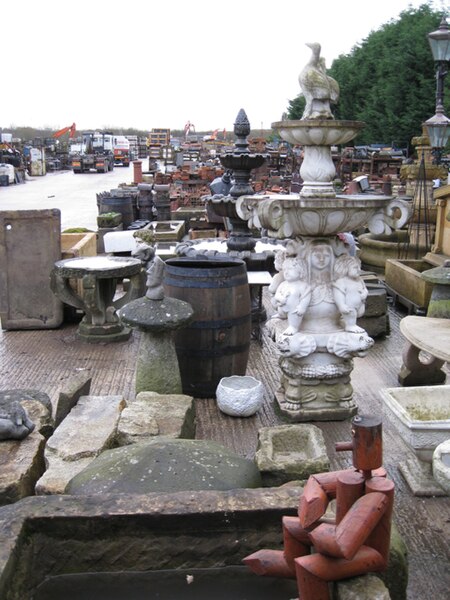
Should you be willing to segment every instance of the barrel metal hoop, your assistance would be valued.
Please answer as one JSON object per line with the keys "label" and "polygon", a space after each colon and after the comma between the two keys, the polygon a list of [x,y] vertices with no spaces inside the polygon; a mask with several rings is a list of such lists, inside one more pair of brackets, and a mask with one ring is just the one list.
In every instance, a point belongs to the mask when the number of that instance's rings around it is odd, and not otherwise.
{"label": "barrel metal hoop", "polygon": [[248,285],[248,279],[246,274],[231,278],[224,278],[220,277],[214,279],[208,278],[199,278],[193,279],[189,278],[183,279],[175,279],[170,276],[170,274],[166,274],[164,281],[164,285],[176,287],[183,289],[186,288],[193,288],[204,289],[208,288],[212,289],[231,288],[235,288],[241,285]]}
{"label": "barrel metal hoop", "polygon": [[251,323],[251,314],[247,314],[241,317],[237,317],[230,319],[215,320],[203,321],[195,321],[190,323],[184,330],[193,329],[226,329],[235,326],[239,325],[243,325],[247,323]]}
{"label": "barrel metal hoop", "polygon": [[177,354],[191,358],[206,358],[226,356],[233,355],[237,355],[248,352],[251,344],[247,343],[240,345],[223,347],[221,348],[211,348],[206,350],[204,349],[195,350],[191,348],[181,347],[176,344],[176,350]]}

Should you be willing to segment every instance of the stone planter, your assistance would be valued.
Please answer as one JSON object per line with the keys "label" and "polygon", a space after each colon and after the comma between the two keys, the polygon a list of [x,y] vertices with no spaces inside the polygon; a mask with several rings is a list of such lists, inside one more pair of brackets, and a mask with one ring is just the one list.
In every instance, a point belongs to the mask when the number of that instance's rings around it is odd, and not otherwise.
{"label": "stone planter", "polygon": [[87,232],[83,233],[61,233],[61,259],[74,258],[85,256],[94,256],[97,254],[96,239],[96,232]]}
{"label": "stone planter", "polygon": [[180,241],[183,237],[185,233],[185,224],[184,220],[180,221],[155,221],[150,223],[149,229],[154,232],[156,242],[161,241]]}
{"label": "stone planter", "polygon": [[433,267],[423,260],[409,260],[389,259],[386,261],[385,280],[386,285],[394,292],[400,296],[400,300],[406,301],[421,309],[425,310],[429,303],[433,287],[431,283],[426,281],[421,277],[421,273]]}
{"label": "stone planter", "polygon": [[265,486],[278,486],[293,480],[307,480],[311,474],[329,471],[330,465],[322,432],[317,426],[309,424],[289,424],[276,427],[264,427],[259,430],[258,447],[255,458]]}
{"label": "stone planter", "polygon": [[450,438],[450,385],[440,386],[421,386],[405,388],[390,388],[381,390],[383,401],[383,411],[386,417],[395,427],[401,436],[414,452],[416,457],[407,457],[405,461],[399,463],[399,469],[415,495],[422,496],[445,495],[445,492],[440,485],[436,485],[432,472],[432,462],[434,452],[437,446]]}
{"label": "stone planter", "polygon": [[[387,259],[397,259],[407,250],[404,246],[408,241],[408,232],[405,230],[400,230],[387,235],[378,235],[370,233],[364,233],[358,237],[359,249],[359,257],[364,267],[379,272],[384,272]],[[411,246],[408,253],[408,258],[414,258],[415,247]],[[428,251],[424,245],[423,251],[421,255]]]}
{"label": "stone planter", "polygon": [[263,402],[264,388],[261,382],[250,376],[231,376],[222,378],[217,387],[216,396],[219,409],[227,415],[239,417],[246,417],[255,414],[260,408]]}
{"label": "stone planter", "polygon": [[[61,259],[66,259],[82,257],[91,257],[97,255],[97,235],[93,232],[87,232],[83,233],[61,233]],[[72,287],[82,296],[83,292],[82,282],[74,279],[71,282]],[[76,311],[67,305],[65,307],[65,316],[66,320],[70,320],[75,317]]]}
{"label": "stone planter", "polygon": [[450,438],[450,386],[444,385],[442,386],[421,386],[405,388],[389,388],[381,391],[384,403],[383,407],[385,414],[397,429],[403,439],[413,450],[421,461],[431,462],[434,450],[440,443]]}

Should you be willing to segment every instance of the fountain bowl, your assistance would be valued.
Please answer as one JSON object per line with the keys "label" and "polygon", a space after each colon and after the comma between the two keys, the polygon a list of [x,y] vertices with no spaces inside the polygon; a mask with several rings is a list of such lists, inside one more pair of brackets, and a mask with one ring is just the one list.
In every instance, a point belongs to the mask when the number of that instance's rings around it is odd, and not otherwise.
{"label": "fountain bowl", "polygon": [[417,457],[424,462],[431,463],[435,448],[440,444],[450,438],[450,386],[445,384],[440,386],[422,386],[403,388],[388,388],[381,391],[383,402],[383,411],[385,415],[394,425],[403,439],[414,451]]}
{"label": "fountain bowl", "polygon": [[[283,239],[299,236],[328,236],[345,231],[353,231],[366,224],[372,232],[380,234],[391,231],[391,227],[398,228],[403,226],[409,218],[409,207],[399,200],[388,196],[363,194],[353,195],[338,195],[331,199],[323,199],[302,197],[294,194],[279,194],[275,195],[263,195],[243,196],[236,201],[237,212],[242,219],[251,220],[251,226],[262,227],[267,230],[267,235],[272,238]],[[400,214],[399,218],[392,216],[397,208]]]}
{"label": "fountain bowl", "polygon": [[306,146],[328,146],[344,144],[353,139],[361,129],[365,127],[365,122],[346,120],[341,121],[332,119],[326,120],[287,120],[272,123],[272,128],[276,130],[282,139],[292,144],[298,144]]}

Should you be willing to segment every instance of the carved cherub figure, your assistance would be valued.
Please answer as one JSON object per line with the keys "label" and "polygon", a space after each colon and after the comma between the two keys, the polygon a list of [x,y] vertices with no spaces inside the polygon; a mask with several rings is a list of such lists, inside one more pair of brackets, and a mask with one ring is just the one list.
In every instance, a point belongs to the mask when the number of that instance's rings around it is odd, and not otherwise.
{"label": "carved cherub figure", "polygon": [[360,276],[360,262],[357,258],[346,255],[341,255],[336,261],[334,267],[334,280],[332,284],[334,300],[341,316],[345,331],[355,333],[360,333],[365,331],[356,324],[357,318],[364,315],[365,303],[368,293],[366,286]]}
{"label": "carved cherub figure", "polygon": [[283,275],[283,281],[278,285],[273,298],[273,303],[280,318],[287,318],[289,327],[284,331],[284,335],[292,335],[298,332],[304,315],[309,305],[311,297],[311,288],[307,280],[307,267],[305,261],[297,257],[288,257],[284,260],[282,269]]}

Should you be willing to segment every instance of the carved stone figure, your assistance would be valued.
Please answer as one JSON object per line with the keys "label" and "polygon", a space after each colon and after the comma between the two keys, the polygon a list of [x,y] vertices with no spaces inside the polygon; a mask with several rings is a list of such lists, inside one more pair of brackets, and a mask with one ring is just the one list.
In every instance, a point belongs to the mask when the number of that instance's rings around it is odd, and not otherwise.
{"label": "carved stone figure", "polygon": [[346,255],[342,255],[336,261],[334,268],[333,294],[335,302],[340,312],[345,331],[358,333],[365,331],[356,324],[357,318],[364,314],[365,303],[368,293],[366,286],[360,276],[360,262],[357,258]]}
{"label": "carved stone figure", "polygon": [[[275,317],[288,320],[288,328],[278,335],[277,348],[280,353],[279,363],[282,371],[281,383],[284,395],[284,407],[290,410],[301,410],[310,417],[314,414],[327,414],[330,403],[340,406],[344,413],[353,410],[352,389],[349,379],[352,358],[364,356],[374,342],[364,330],[356,325],[356,319],[363,314],[367,290],[360,276],[360,264],[358,259],[349,256],[347,248],[339,236],[310,238],[299,236],[289,243],[289,248],[277,253],[274,264],[279,271],[275,276],[269,289],[272,295],[272,304],[277,311]],[[307,404],[309,412],[304,411]]]}
{"label": "carved stone figure", "polygon": [[288,257],[284,260],[282,269],[283,275],[283,280],[278,286],[274,295],[273,303],[280,318],[287,318],[289,327],[284,332],[285,335],[292,335],[298,332],[304,315],[309,304],[311,296],[311,288],[309,284],[306,280],[307,274],[307,268],[304,260],[297,258]]}
{"label": "carved stone figure", "polygon": [[159,256],[155,256],[151,262],[147,270],[147,286],[146,297],[152,300],[162,300],[164,296],[163,279],[164,275],[165,263]]}
{"label": "carved stone figure", "polygon": [[357,356],[362,357],[366,355],[368,350],[373,346],[374,340],[368,336],[366,332],[361,328],[359,333],[339,332],[330,334],[327,345],[327,351],[342,358],[349,358],[353,356]]}
{"label": "carved stone figure", "polygon": [[34,430],[35,426],[33,422],[30,419],[26,410],[18,401],[13,401],[8,407],[4,406],[0,407],[0,440],[10,440],[12,439],[21,440],[25,438]]}
{"label": "carved stone figure", "polygon": [[132,253],[132,257],[137,259],[141,261],[142,266],[140,274],[139,290],[138,295],[143,297],[146,293],[146,288],[147,270],[149,267],[150,261],[152,261],[155,256],[155,250],[153,246],[145,241],[141,240],[138,236],[134,236],[137,240],[137,244],[135,249]]}
{"label": "carved stone figure", "polygon": [[132,257],[139,259],[144,265],[148,265],[149,262],[153,259],[155,255],[155,251],[154,247],[145,242],[138,242],[136,248],[132,253]]}
{"label": "carved stone figure", "polygon": [[339,86],[337,82],[326,74],[325,60],[320,57],[321,45],[317,43],[308,43],[307,46],[312,50],[312,54],[308,63],[299,75],[299,81],[301,89],[306,101],[306,103],[302,119],[332,119],[333,115],[330,108],[330,103],[336,104],[339,97]]}

